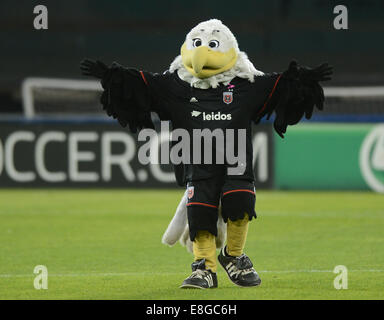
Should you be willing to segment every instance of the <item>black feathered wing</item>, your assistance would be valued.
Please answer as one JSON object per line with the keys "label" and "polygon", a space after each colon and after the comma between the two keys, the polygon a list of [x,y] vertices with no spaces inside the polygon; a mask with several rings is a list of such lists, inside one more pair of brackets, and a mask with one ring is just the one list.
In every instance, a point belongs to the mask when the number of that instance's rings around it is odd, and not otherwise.
{"label": "black feathered wing", "polygon": [[307,120],[311,118],[315,107],[322,111],[324,102],[324,94],[323,89],[318,82],[331,79],[332,69],[328,64],[323,64],[316,68],[299,67],[296,62],[292,61],[289,66],[288,70],[278,75],[274,85],[262,108],[256,111],[253,119],[256,124],[266,115],[268,119],[275,112],[274,129],[283,139],[288,126],[297,124],[305,115]]}
{"label": "black feathered wing", "polygon": [[[100,100],[104,110],[106,111],[107,115],[117,119],[121,126],[125,127],[128,126],[131,132],[135,133],[144,128],[155,128],[151,116],[151,112],[156,112],[161,120],[171,120],[171,114],[159,97],[167,96],[171,91],[166,80],[170,75],[153,74],[130,68],[126,68],[114,62],[109,68],[102,62],[85,59],[79,64],[83,75],[92,76],[101,79],[101,83],[103,90]],[[175,165],[174,167],[177,183],[182,186],[184,185],[184,171],[183,165]],[[151,86],[157,88],[157,91],[151,90]],[[149,80],[153,86],[149,85]]]}
{"label": "black feathered wing", "polygon": [[154,128],[151,118],[151,112],[153,103],[147,87],[141,76],[140,72],[134,69],[125,68],[114,62],[111,67],[106,71],[101,80],[101,83],[104,90],[101,96],[100,100],[106,113],[116,119],[124,127],[129,126],[130,131],[134,133],[143,128]]}

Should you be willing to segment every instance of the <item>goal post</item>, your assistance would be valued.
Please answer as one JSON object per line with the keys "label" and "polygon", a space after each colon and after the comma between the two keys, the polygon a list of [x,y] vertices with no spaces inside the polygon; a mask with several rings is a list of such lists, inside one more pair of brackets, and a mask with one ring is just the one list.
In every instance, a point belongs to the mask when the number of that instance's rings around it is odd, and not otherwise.
{"label": "goal post", "polygon": [[[100,81],[94,80],[61,79],[57,78],[41,78],[34,77],[27,78],[22,82],[21,91],[24,116],[28,119],[32,119],[38,116],[72,116],[84,115],[93,116],[102,114],[99,101],[102,89]],[[384,120],[384,86],[355,86],[353,87],[324,87],[324,92],[326,99],[326,105],[325,110],[321,113],[321,117],[338,116],[333,118],[341,119],[344,115],[352,116],[356,119],[366,119],[368,114],[372,117],[378,116]],[[346,122],[348,122],[348,117],[344,117]]]}
{"label": "goal post", "polygon": [[36,117],[36,110],[35,101],[34,90],[38,89],[45,90],[55,90],[79,92],[88,92],[97,93],[101,92],[102,88],[100,82],[95,80],[78,80],[70,79],[48,78],[37,78],[33,77],[24,79],[22,83],[21,90],[23,108],[24,116],[29,119]]}
{"label": "goal post", "polygon": [[351,97],[384,97],[384,86],[360,86],[358,87],[324,87],[324,93],[325,97],[342,97],[346,98]]}

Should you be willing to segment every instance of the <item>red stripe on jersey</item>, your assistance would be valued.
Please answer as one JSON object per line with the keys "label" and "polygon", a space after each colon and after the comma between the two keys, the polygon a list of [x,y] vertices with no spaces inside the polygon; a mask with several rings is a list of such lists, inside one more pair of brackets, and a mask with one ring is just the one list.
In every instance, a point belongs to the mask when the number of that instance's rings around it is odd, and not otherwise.
{"label": "red stripe on jersey", "polygon": [[140,71],[141,76],[146,85],[148,85],[148,83],[144,75],[143,71]]}
{"label": "red stripe on jersey", "polygon": [[282,75],[283,74],[280,74],[277,79],[272,90],[269,95],[261,110],[259,111],[258,115],[260,115],[265,109],[268,103],[276,89],[278,83]]}
{"label": "red stripe on jersey", "polygon": [[215,208],[217,208],[217,206],[212,205],[204,203],[196,202],[191,202],[187,204],[187,206],[194,205],[199,205]]}

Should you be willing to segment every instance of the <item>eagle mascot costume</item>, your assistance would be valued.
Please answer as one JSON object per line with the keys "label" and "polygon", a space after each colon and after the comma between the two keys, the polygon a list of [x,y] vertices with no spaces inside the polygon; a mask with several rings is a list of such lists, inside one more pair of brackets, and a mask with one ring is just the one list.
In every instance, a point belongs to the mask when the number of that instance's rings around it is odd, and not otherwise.
{"label": "eagle mascot costume", "polygon": [[[331,79],[332,67],[325,63],[315,68],[302,67],[295,61],[291,61],[286,71],[279,73],[264,73],[256,69],[245,53],[239,50],[237,40],[229,29],[220,20],[213,19],[199,23],[188,33],[180,51],[166,72],[159,74],[124,67],[116,63],[108,67],[100,61],[85,59],[80,64],[82,74],[100,79],[103,90],[100,101],[106,113],[116,119],[124,127],[128,126],[132,133],[145,128],[154,128],[150,112],[156,112],[161,121],[170,121],[173,129],[182,128],[192,134],[193,129],[246,129],[246,162],[241,173],[230,174],[231,164],[192,164],[183,163],[174,166],[177,181],[186,191],[161,241],[171,246],[179,240],[193,253],[192,274],[182,282],[181,288],[214,288],[218,286],[217,275],[217,259],[235,285],[247,287],[260,285],[261,280],[248,256],[243,253],[250,221],[256,217],[251,135],[252,122],[258,124],[263,117],[268,118],[274,113],[273,125],[277,134],[283,138],[288,126],[297,124],[303,117],[310,119],[315,107],[323,110],[324,94],[319,82]],[[216,261],[216,249],[221,250]]]}

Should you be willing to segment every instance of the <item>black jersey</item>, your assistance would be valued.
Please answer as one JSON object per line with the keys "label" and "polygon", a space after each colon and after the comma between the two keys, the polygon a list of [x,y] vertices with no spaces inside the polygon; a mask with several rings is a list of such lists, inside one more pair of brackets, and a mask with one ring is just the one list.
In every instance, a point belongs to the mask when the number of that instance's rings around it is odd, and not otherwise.
{"label": "black jersey", "polygon": [[246,129],[246,158],[245,169],[241,175],[236,174],[235,176],[228,175],[227,170],[231,165],[227,163],[221,164],[184,164],[184,181],[187,182],[205,179],[220,175],[227,175],[228,179],[239,179],[254,180],[252,161],[253,157],[252,138],[252,118],[265,107],[266,101],[276,85],[279,74],[270,74],[262,76],[256,76],[253,83],[245,79],[236,77],[227,85],[220,85],[216,88],[202,89],[195,88],[178,77],[177,72],[173,73],[155,74],[147,72],[140,72],[143,80],[148,87],[152,102],[152,110],[159,113],[161,120],[171,120],[173,129],[181,128],[185,129],[191,134],[193,129],[235,129]]}
{"label": "black jersey", "polygon": [[[324,92],[319,82],[330,80],[333,72],[332,66],[325,63],[315,68],[309,68],[298,65],[296,61],[291,61],[287,70],[281,73],[277,73],[260,76],[256,76],[253,82],[240,78],[234,78],[229,85],[221,85],[214,89],[198,89],[191,87],[189,83],[181,80],[176,73],[155,74],[121,66],[117,63],[113,63],[109,68],[102,63],[86,59],[80,64],[83,75],[91,75],[101,80],[103,91],[100,98],[101,104],[108,115],[117,119],[121,126],[128,127],[134,133],[143,128],[154,128],[151,116],[151,111],[156,111],[162,120],[171,120],[173,129],[182,128],[189,131],[196,129],[246,129],[246,152],[246,169],[241,176],[236,175],[236,179],[254,180],[252,164],[251,121],[257,123],[265,116],[275,115],[273,123],[273,127],[278,135],[283,139],[288,126],[297,124],[304,116],[308,119],[312,117],[315,107],[322,111],[324,103]],[[176,177],[179,184],[226,174],[229,164],[221,165],[193,165],[175,166]]]}

